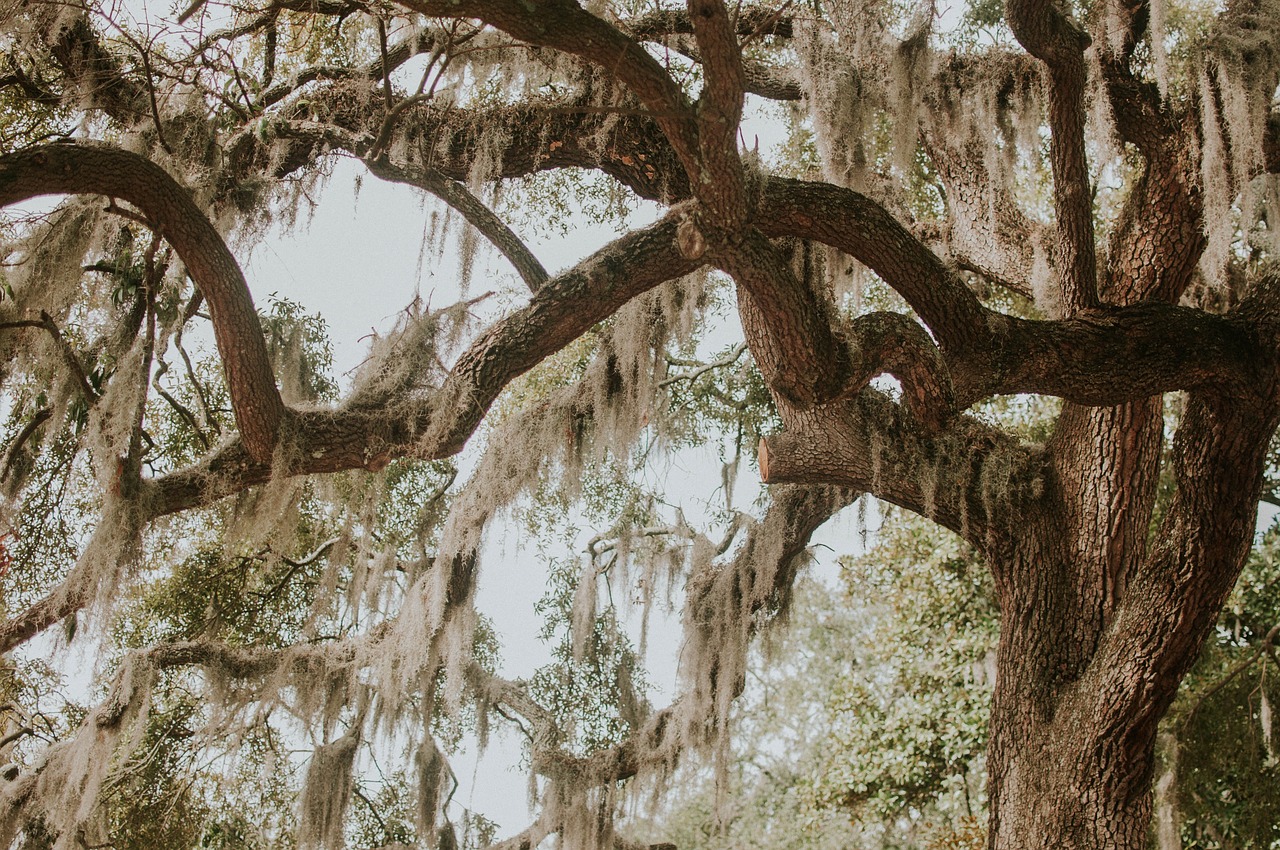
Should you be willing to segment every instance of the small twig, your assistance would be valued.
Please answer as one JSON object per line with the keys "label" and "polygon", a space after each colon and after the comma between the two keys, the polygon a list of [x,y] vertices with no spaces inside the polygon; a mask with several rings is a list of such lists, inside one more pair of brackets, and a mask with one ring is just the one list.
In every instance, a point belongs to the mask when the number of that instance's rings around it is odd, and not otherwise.
{"label": "small twig", "polygon": [[159,395],[190,425],[205,449],[209,448],[211,443],[193,412],[164,389],[159,382],[162,376],[167,373],[169,365],[161,359],[152,383]]}
{"label": "small twig", "polygon": [[90,383],[76,354],[62,335],[56,324],[48,313],[42,310],[39,320],[27,319],[0,323],[0,329],[21,328],[28,327],[42,329],[50,334],[75,378],[78,386],[87,403],[91,405],[96,403],[99,396]]}
{"label": "small twig", "polygon": [[328,552],[342,538],[335,536],[325,541],[311,553],[296,561],[280,555],[282,563],[288,564],[290,568],[285,574],[273,587],[266,591],[257,594],[265,601],[280,592],[300,569],[313,563]]}
{"label": "small twig", "polygon": [[158,225],[136,212],[122,207],[118,206],[115,198],[109,198],[105,211],[112,213],[139,224],[154,232],[158,231]]}
{"label": "small twig", "polygon": [[22,447],[38,428],[52,416],[52,408],[43,408],[38,410],[29,422],[24,426],[5,451],[3,463],[0,467],[0,482],[6,481],[12,470],[12,465]]}
{"label": "small twig", "polygon": [[365,805],[370,813],[376,821],[380,830],[385,834],[389,834],[386,824],[375,806],[361,790],[358,783],[354,783],[352,789],[354,793]]}
{"label": "small twig", "polygon": [[1261,643],[1248,658],[1240,662],[1233,667],[1220,679],[1216,683],[1203,693],[1182,721],[1181,726],[1184,730],[1188,726],[1191,720],[1204,703],[1236,677],[1254,664],[1265,653],[1270,655],[1274,658],[1273,647],[1275,639],[1280,633],[1280,622],[1269,630]]}
{"label": "small twig", "polygon": [[723,368],[734,364],[747,349],[746,343],[740,343],[725,356],[715,361],[703,364],[689,372],[672,376],[660,382],[658,387],[663,388],[682,380],[686,380],[692,383],[704,374],[719,368]]}
{"label": "small twig", "polygon": [[[216,434],[221,434],[221,427],[219,421],[213,416],[210,405],[202,384],[196,376],[192,362],[188,354],[182,346],[182,327],[174,334],[174,345],[182,358],[188,378],[191,382],[201,407],[205,427],[210,429]],[[187,306],[184,316],[183,324],[196,314],[203,297],[197,292]]]}
{"label": "small twig", "polygon": [[[690,540],[694,539],[695,533],[686,524],[677,526],[656,526],[642,528],[629,536],[638,538],[664,536],[678,536]],[[598,535],[590,540],[586,550],[593,560],[602,555],[616,549],[623,534],[611,539],[602,535]]]}
{"label": "small twig", "polygon": [[147,87],[151,115],[159,144],[166,153],[172,154],[173,150],[166,139],[158,108],[158,104],[154,82],[155,75],[151,66],[149,48],[145,47],[122,27],[116,24],[108,18],[112,28],[138,52],[143,66],[144,77]]}
{"label": "small twig", "polygon": [[29,726],[24,726],[0,739],[0,750],[12,743],[28,735],[35,735],[35,730]]}
{"label": "small twig", "polygon": [[227,60],[230,65],[232,73],[232,77],[241,93],[245,106],[248,110],[252,110],[254,106],[253,98],[244,82],[243,77],[234,57],[229,51],[226,56]]}

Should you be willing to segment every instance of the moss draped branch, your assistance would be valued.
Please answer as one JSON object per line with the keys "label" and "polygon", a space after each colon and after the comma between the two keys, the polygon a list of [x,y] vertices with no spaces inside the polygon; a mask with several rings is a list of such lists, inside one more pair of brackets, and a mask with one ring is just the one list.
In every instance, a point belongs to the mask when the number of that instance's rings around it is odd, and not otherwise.
{"label": "moss draped branch", "polygon": [[585,10],[574,0],[483,0],[401,0],[405,7],[430,16],[450,18],[470,17],[481,20],[526,43],[555,49],[577,56],[599,67],[606,68],[634,93],[646,107],[680,158],[691,180],[696,181],[699,174],[698,131],[690,104],[680,87],[660,64],[636,41],[611,24]]}
{"label": "moss draped branch", "polygon": [[270,461],[285,408],[276,384],[251,294],[238,264],[219,233],[183,187],[159,166],[136,154],[105,145],[69,142],[40,146],[0,156],[0,206],[8,206],[38,196],[54,194],[99,194],[128,201],[139,209],[181,257],[208,305],[237,423],[249,454],[262,463]]}
{"label": "moss draped branch", "polygon": [[1010,28],[1025,49],[1048,66],[1047,90],[1051,169],[1053,174],[1055,219],[1059,244],[1059,274],[1063,290],[1062,302],[1068,314],[1096,305],[1098,300],[1092,200],[1085,147],[1085,118],[1084,97],[1087,77],[1084,53],[1090,42],[1088,36],[1067,17],[1056,2],[1041,0],[1011,0],[1005,7]]}

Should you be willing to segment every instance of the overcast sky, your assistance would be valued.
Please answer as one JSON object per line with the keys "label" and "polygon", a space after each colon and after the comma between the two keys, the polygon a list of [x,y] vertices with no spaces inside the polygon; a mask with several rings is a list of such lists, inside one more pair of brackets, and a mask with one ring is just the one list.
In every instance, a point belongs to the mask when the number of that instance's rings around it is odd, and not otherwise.
{"label": "overcast sky", "polygon": [[[385,333],[394,325],[398,313],[417,296],[437,309],[459,300],[457,253],[442,257],[420,250],[429,231],[431,214],[440,208],[410,189],[369,178],[357,182],[362,166],[342,159],[319,195],[313,216],[303,215],[291,232],[273,231],[241,258],[256,301],[262,308],[271,293],[296,301],[327,319],[334,348],[336,372],[341,376],[356,367],[366,354],[371,333]],[[532,607],[544,590],[545,570],[534,552],[521,546],[521,536],[508,523],[496,523],[483,556],[477,605],[498,626],[503,646],[503,674],[522,678],[550,660],[547,647],[536,637],[541,624]],[[528,824],[526,773],[519,768],[520,742],[512,735],[498,735],[478,765],[472,753],[454,762],[461,784],[458,800],[502,824],[501,835],[517,831]],[[613,228],[579,222],[566,237],[524,234],[536,256],[552,274],[571,266],[617,235]],[[659,707],[669,701],[675,688],[680,632],[679,616],[665,618],[654,612],[650,627],[648,663],[659,691],[652,697]],[[689,490],[670,494],[674,502],[685,496],[705,499],[719,484],[719,465],[711,451],[674,458],[670,486]],[[492,252],[482,252],[471,282],[469,296],[491,291],[512,293],[507,299],[494,299],[494,308],[510,307],[525,289],[503,257]],[[857,536],[848,517],[822,531],[817,551],[829,576],[836,553],[848,552]],[[749,508],[758,493],[758,485],[744,466],[736,498],[737,507]],[[763,134],[762,151],[781,138],[777,124],[758,119],[750,129],[754,140]],[[632,216],[629,226],[642,226],[659,214],[653,205],[645,205]]]}

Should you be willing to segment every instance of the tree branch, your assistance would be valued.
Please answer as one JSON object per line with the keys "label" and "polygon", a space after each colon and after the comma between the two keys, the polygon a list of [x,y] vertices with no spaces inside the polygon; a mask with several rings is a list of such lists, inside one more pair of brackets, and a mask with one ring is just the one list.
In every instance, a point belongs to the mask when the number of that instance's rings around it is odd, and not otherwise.
{"label": "tree branch", "polygon": [[0,329],[37,328],[44,330],[49,334],[68,368],[86,404],[93,405],[98,401],[99,395],[89,382],[78,356],[63,336],[50,315],[42,309],[39,320],[19,320],[0,323]]}
{"label": "tree branch", "polygon": [[[417,187],[431,193],[456,210],[510,261],[532,292],[536,292],[548,279],[547,271],[523,242],[507,225],[460,182],[451,179],[430,164],[400,165],[393,163],[389,157],[377,152],[377,141],[371,145],[351,138],[346,134],[336,133],[335,138],[342,142],[343,148],[362,157],[370,172],[383,180]],[[362,148],[368,150],[368,155],[360,154]]]}
{"label": "tree branch", "polygon": [[[281,473],[296,474],[362,468],[379,468],[397,456],[444,457],[460,450],[500,391],[513,379],[581,335],[632,298],[661,283],[694,271],[699,263],[683,258],[676,249],[676,231],[684,209],[678,208],[656,224],[623,237],[547,282],[532,298],[529,305],[488,328],[462,354],[441,386],[410,397],[374,397],[330,411],[297,413],[290,435],[293,463]],[[268,479],[271,466],[251,459],[240,444],[232,440],[195,466],[147,483],[149,514],[152,518],[200,505]]]}
{"label": "tree branch", "polygon": [[1180,728],[1185,729],[1198,711],[1207,701],[1235,678],[1254,664],[1265,654],[1271,652],[1280,633],[1280,624],[1275,624],[1266,634],[1261,642],[1248,657],[1237,663],[1200,695],[1198,699],[1182,718],[1179,724]]}
{"label": "tree branch", "polygon": [[1009,0],[1006,9],[1010,28],[1025,49],[1048,66],[1048,116],[1051,133],[1050,160],[1054,183],[1055,218],[1059,244],[1059,268],[1063,289],[1062,301],[1068,316],[1098,304],[1092,201],[1085,147],[1085,120],[1084,97],[1087,73],[1083,53],[1091,41],[1052,0]]}
{"label": "tree branch", "polygon": [[261,462],[270,461],[285,408],[278,392],[255,308],[240,267],[211,223],[183,187],[159,167],[134,153],[91,143],[59,143],[0,156],[0,206],[7,206],[39,195],[96,193],[127,200],[160,226],[162,235],[172,244],[207,301],[213,321],[216,342],[223,362],[237,423],[251,455]]}
{"label": "tree branch", "polygon": [[905,298],[932,332],[945,353],[960,352],[987,347],[991,341],[984,308],[958,275],[901,225],[886,209],[862,194],[834,185],[768,177],[755,218],[764,235],[771,237],[790,236],[815,241],[840,249],[869,267]]}
{"label": "tree branch", "polygon": [[599,67],[606,68],[621,81],[644,103],[683,163],[692,182],[700,175],[698,130],[686,97],[664,68],[638,43],[607,22],[593,15],[571,0],[401,0],[404,6],[427,15],[447,18],[470,17],[480,19],[529,44],[553,48],[582,58]]}
{"label": "tree branch", "polygon": [[914,421],[903,416],[901,408],[876,390],[865,389],[855,398],[819,407],[787,422],[787,431],[761,439],[759,454],[761,476],[765,483],[787,482],[832,484],[864,491],[938,522],[985,551],[993,540],[1017,527],[1016,511],[1034,505],[1043,491],[1044,461],[1041,451],[1019,445],[1015,439],[968,416],[957,417],[941,432],[930,436]]}
{"label": "tree branch", "polygon": [[738,284],[739,311],[752,353],[770,387],[795,405],[808,407],[837,398],[845,389],[850,376],[850,355],[847,345],[833,330],[830,301],[812,281],[801,280],[784,261],[777,249],[754,228],[740,235],[735,245],[718,258],[719,264]]}
{"label": "tree branch", "polygon": [[738,229],[747,217],[747,202],[742,162],[739,156],[737,138],[742,115],[745,84],[745,77],[736,35],[723,0],[687,0],[696,40],[703,57],[703,86],[696,107],[699,149],[699,169],[690,173],[695,193],[718,228]]}
{"label": "tree branch", "polygon": [[0,465],[0,483],[7,481],[18,453],[39,427],[51,418],[53,410],[49,408],[40,408],[30,419],[7,446],[3,455],[3,461]]}

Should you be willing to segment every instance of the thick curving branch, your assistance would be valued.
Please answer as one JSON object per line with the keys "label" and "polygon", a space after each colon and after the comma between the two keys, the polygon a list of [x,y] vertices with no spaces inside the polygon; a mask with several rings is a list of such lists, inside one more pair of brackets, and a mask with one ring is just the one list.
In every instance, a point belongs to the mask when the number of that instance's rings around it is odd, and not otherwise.
{"label": "thick curving branch", "polygon": [[[661,9],[624,20],[624,25],[633,38],[644,41],[660,41],[673,35],[688,35],[694,33],[694,24],[689,9]],[[767,35],[790,39],[793,34],[793,17],[785,11],[785,6],[780,10],[751,6],[743,6],[736,9],[732,19],[734,30],[737,35],[744,38],[753,38]]]}
{"label": "thick curving branch", "polygon": [[[1095,757],[1106,760],[1105,747],[1129,746],[1120,755],[1131,758],[1154,740],[1157,726],[1176,694],[1178,683],[1198,657],[1204,640],[1246,561],[1256,522],[1266,447],[1277,423],[1274,381],[1261,389],[1273,400],[1268,411],[1233,409],[1192,394],[1173,444],[1173,467],[1178,486],[1145,561],[1129,582],[1112,627],[1105,632],[1092,664],[1068,694],[1067,707],[1093,719],[1100,736]],[[1108,729],[1124,729],[1125,736],[1102,737]]]}
{"label": "thick curving branch", "polygon": [[700,173],[698,131],[692,108],[679,85],[642,45],[611,24],[587,11],[573,0],[400,0],[403,6],[430,16],[450,18],[469,17],[479,19],[526,43],[556,49],[579,57],[599,67],[608,69],[640,99],[672,145],[692,180],[696,181]]}
{"label": "thick curving branch", "polygon": [[853,191],[828,185],[772,178],[767,181],[757,218],[767,236],[806,238],[836,247],[869,266],[910,303],[937,341],[952,377],[958,410],[992,395],[1032,392],[1056,396],[1087,405],[1110,405],[1174,390],[1193,389],[1230,399],[1254,399],[1257,379],[1269,369],[1275,354],[1250,330],[1250,320],[1242,315],[1216,316],[1192,309],[1154,302],[1086,310],[1073,319],[1053,321],[1020,320],[984,308],[956,274],[877,203]]}
{"label": "thick curving branch", "polygon": [[1042,450],[1021,445],[1013,438],[968,416],[957,417],[940,433],[930,434],[888,397],[868,388],[856,397],[786,418],[786,431],[763,438],[758,449],[761,474],[765,483],[824,483],[864,491],[938,522],[984,550],[1017,526],[1018,512],[1034,505],[1043,492],[1046,466]]}
{"label": "thick curving branch", "polygon": [[849,328],[857,353],[846,390],[847,395],[859,392],[877,376],[887,374],[897,379],[902,387],[902,402],[918,421],[930,432],[941,431],[956,412],[956,400],[947,364],[925,329],[907,316],[890,312],[873,312],[855,318]]}
{"label": "thick curving branch", "polygon": [[945,352],[981,349],[991,342],[986,320],[987,311],[956,273],[905,228],[884,207],[859,192],[827,184],[773,177],[766,180],[755,219],[764,234],[772,238],[790,236],[814,241],[835,247],[864,263],[903,296],[930,329]]}
{"label": "thick curving branch", "polygon": [[977,384],[967,384],[961,393],[962,403],[995,394],[1035,393],[1054,396],[1085,405],[1108,406],[1177,390],[1192,390],[1239,403],[1258,404],[1257,388],[1276,365],[1276,355],[1253,329],[1251,321],[1240,315],[1223,317],[1152,301],[1121,308],[1104,308],[1083,312],[1072,321],[1031,321],[991,314],[1001,342],[983,370],[954,366]]}
{"label": "thick curving branch", "polygon": [[834,332],[829,299],[809,281],[803,280],[793,272],[776,247],[757,231],[751,229],[718,259],[719,265],[737,281],[739,307],[753,355],[772,389],[793,404],[804,407],[829,401],[845,392],[850,372],[848,345]]}
{"label": "thick curving branch", "polygon": [[61,143],[27,149],[0,157],[0,207],[43,195],[93,193],[126,200],[140,209],[176,250],[208,304],[237,423],[248,452],[259,462],[270,462],[285,407],[277,388],[256,310],[240,267],[215,228],[186,190],[161,168],[138,155],[104,145],[88,143]]}
{"label": "thick curving branch", "polygon": [[[1181,146],[1171,152],[1149,154],[1146,165],[1129,194],[1110,239],[1103,279],[1103,295],[1109,303],[1131,304],[1149,297],[1175,304],[1194,281],[1198,262],[1208,242],[1204,227],[1204,200],[1199,184],[1199,164],[1185,153],[1191,148]],[[1188,117],[1182,121],[1177,136],[1184,140],[1192,139],[1193,123]]]}
{"label": "thick curving branch", "polygon": [[[440,388],[420,388],[417,395],[364,398],[359,403],[329,411],[301,412],[291,419],[289,465],[279,472],[300,474],[380,467],[397,457],[439,458],[459,452],[497,395],[512,380],[581,335],[638,294],[695,270],[701,263],[684,258],[675,246],[680,209],[655,224],[623,237],[542,286],[527,305],[484,331],[461,355]],[[250,457],[240,442],[232,440],[195,466],[144,483],[145,516],[153,518],[205,504],[269,479],[271,467]]]}

